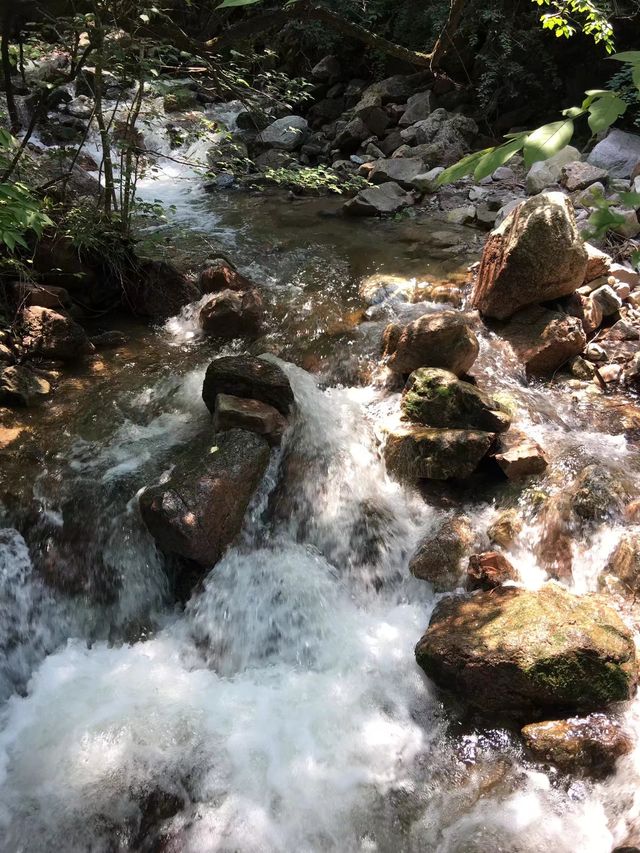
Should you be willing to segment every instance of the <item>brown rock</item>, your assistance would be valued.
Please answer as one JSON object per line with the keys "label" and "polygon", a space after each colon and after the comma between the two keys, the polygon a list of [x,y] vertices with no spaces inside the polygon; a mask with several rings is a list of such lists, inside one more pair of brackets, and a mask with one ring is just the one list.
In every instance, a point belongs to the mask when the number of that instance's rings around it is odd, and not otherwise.
{"label": "brown rock", "polygon": [[529,374],[543,376],[552,374],[566,362],[582,352],[586,344],[586,338],[581,321],[575,318],[537,306],[519,312],[512,317],[508,324],[501,328],[500,333],[511,345]]}
{"label": "brown rock", "polygon": [[564,305],[565,309],[570,316],[576,317],[580,320],[586,336],[590,336],[594,332],[601,326],[603,319],[603,311],[600,303],[589,296],[574,293],[565,301]]}
{"label": "brown rock", "polygon": [[498,227],[487,238],[471,303],[486,317],[507,319],[524,307],[571,294],[583,283],[587,264],[587,254],[576,224],[571,202],[561,193],[543,193],[529,199],[514,209]]}
{"label": "brown rock", "polygon": [[442,523],[435,533],[428,534],[420,543],[409,564],[409,568],[414,577],[430,582],[436,592],[450,591],[456,588],[461,577],[461,561],[473,544],[473,531],[469,521],[465,517],[448,519]]}
{"label": "brown rock", "polygon": [[584,283],[589,283],[599,278],[608,276],[610,271],[611,257],[601,250],[589,243],[584,243],[587,254],[587,265],[584,277]]}
{"label": "brown rock", "polygon": [[38,306],[31,306],[23,311],[21,323],[25,333],[22,342],[23,346],[32,354],[46,358],[64,361],[72,361],[94,350],[83,328],[70,318],[51,309]]}
{"label": "brown rock", "polygon": [[177,461],[170,477],[166,482],[149,487],[142,492],[139,502],[142,518],[161,551],[188,559],[207,570],[213,567],[239,532],[248,504],[266,469],[269,458],[269,449],[265,439],[251,432],[235,429],[217,435],[199,447],[189,447]]}
{"label": "brown rock", "polygon": [[127,281],[124,286],[124,302],[135,314],[157,321],[162,321],[179,313],[184,306],[199,299],[201,294],[197,286],[168,262],[148,260],[140,265],[139,275],[133,280]]}
{"label": "brown rock", "polygon": [[420,367],[436,367],[451,371],[458,376],[468,372],[478,355],[479,347],[477,338],[463,316],[452,311],[446,311],[441,313],[427,314],[407,325],[398,334],[395,327],[385,333],[387,365],[392,371],[409,374]]}
{"label": "brown rock", "polygon": [[217,293],[225,290],[240,291],[254,290],[256,286],[252,281],[244,276],[228,261],[222,258],[218,258],[208,262],[200,274],[199,279],[200,290],[202,294]]}
{"label": "brown rock", "polygon": [[414,425],[399,428],[390,433],[385,444],[384,455],[388,470],[401,480],[415,482],[421,479],[445,480],[467,478],[474,472],[489,450],[494,439],[493,434],[476,430],[435,429]]}
{"label": "brown rock", "polygon": [[29,406],[46,396],[50,393],[51,389],[50,383],[36,374],[28,368],[20,365],[6,367],[0,370],[0,405],[15,406]]}
{"label": "brown rock", "polygon": [[216,399],[220,393],[242,398],[257,400],[272,406],[285,416],[289,413],[294,401],[294,395],[288,378],[281,368],[267,359],[250,356],[223,356],[212,361],[207,370],[203,386],[202,397],[210,412],[215,413]]}
{"label": "brown rock", "polygon": [[603,169],[592,165],[585,161],[575,161],[562,166],[562,175],[560,181],[561,185],[565,186],[568,192],[574,192],[585,189],[595,183],[598,182],[606,184],[608,180],[608,173]]}
{"label": "brown rock", "polygon": [[199,315],[199,323],[204,332],[212,336],[227,339],[231,339],[239,337],[255,337],[260,334],[264,313],[264,304],[258,291],[254,288],[246,291],[225,290],[215,294],[202,308]]}
{"label": "brown rock", "polygon": [[498,451],[495,455],[496,461],[509,480],[517,480],[532,475],[542,473],[548,465],[547,459],[540,445],[521,431],[513,428],[499,437]]}
{"label": "brown rock", "polygon": [[216,432],[220,432],[236,428],[248,430],[265,436],[271,446],[279,445],[287,425],[287,421],[276,408],[260,401],[232,396],[225,394],[218,394],[216,399],[213,424]]}
{"label": "brown rock", "polygon": [[574,773],[581,770],[600,777],[614,772],[617,759],[631,751],[633,745],[630,737],[618,722],[603,714],[593,714],[586,717],[563,719],[530,724],[523,727],[521,733],[526,746],[538,760],[551,762],[564,771]]}
{"label": "brown rock", "polygon": [[517,512],[513,508],[502,512],[487,529],[487,535],[490,541],[499,545],[504,548],[508,548],[514,543],[521,531],[523,526],[522,522]]}
{"label": "brown rock", "polygon": [[27,284],[20,283],[16,289],[16,294],[21,304],[28,306],[38,306],[53,309],[57,311],[63,311],[71,305],[71,298],[68,291],[64,288],[51,285]]}
{"label": "brown rock", "polygon": [[615,591],[627,598],[635,599],[640,591],[640,535],[632,533],[625,533],[610,555],[606,564],[599,578],[599,589]]}
{"label": "brown rock", "polygon": [[467,572],[467,579],[466,586],[468,590],[490,590],[502,585],[508,581],[518,581],[518,572],[507,558],[499,552],[490,551],[470,556]]}

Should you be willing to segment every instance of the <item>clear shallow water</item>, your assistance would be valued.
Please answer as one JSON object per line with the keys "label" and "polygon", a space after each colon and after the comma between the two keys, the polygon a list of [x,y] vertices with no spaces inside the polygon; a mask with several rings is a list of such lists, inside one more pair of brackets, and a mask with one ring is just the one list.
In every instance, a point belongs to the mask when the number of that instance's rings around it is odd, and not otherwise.
{"label": "clear shallow water", "polygon": [[[193,309],[153,333],[123,321],[130,343],[62,380],[51,403],[24,418],[25,433],[3,467],[4,521],[28,532],[31,557],[19,535],[0,537],[0,649],[0,849],[10,851],[288,851],[437,851],[443,853],[609,852],[639,817],[640,750],[623,760],[615,777],[601,784],[569,779],[526,761],[515,739],[506,731],[469,731],[455,723],[415,664],[413,650],[436,600],[429,586],[412,579],[406,567],[416,540],[448,513],[467,514],[483,547],[487,528],[502,506],[518,505],[527,523],[509,553],[525,584],[536,587],[547,578],[535,549],[542,532],[534,491],[473,486],[465,493],[420,497],[388,480],[379,457],[379,424],[397,409],[398,395],[384,389],[384,375],[376,367],[382,321],[357,325],[365,308],[357,293],[361,277],[377,271],[437,279],[464,265],[464,257],[435,257],[431,235],[443,226],[431,222],[349,223],[317,215],[333,205],[234,195],[207,197],[175,174],[176,227],[195,227],[193,252],[224,249],[263,285],[274,315],[263,345],[285,357],[298,402],[297,422],[247,517],[243,536],[181,611],[174,607],[165,569],[138,517],[136,494],[170,468],[173,450],[208,428],[209,418],[200,396],[204,368],[221,350],[199,337]],[[638,489],[638,453],[624,432],[634,427],[632,413],[564,386],[529,386],[498,339],[483,333],[481,355],[473,371],[481,386],[509,395],[520,423],[546,447],[553,465],[536,487],[559,494],[587,462],[597,462]],[[624,530],[619,521],[573,531],[573,586],[580,592],[596,589],[598,573]],[[632,732],[640,732],[640,703],[634,702],[626,714]],[[404,316],[438,306],[393,307]]]}

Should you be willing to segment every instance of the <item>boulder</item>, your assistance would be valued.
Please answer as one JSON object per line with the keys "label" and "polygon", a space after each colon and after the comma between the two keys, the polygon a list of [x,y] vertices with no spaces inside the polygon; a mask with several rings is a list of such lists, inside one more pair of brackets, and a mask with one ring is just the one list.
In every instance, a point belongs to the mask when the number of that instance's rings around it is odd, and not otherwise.
{"label": "boulder", "polygon": [[487,529],[487,535],[491,543],[494,543],[504,548],[509,548],[516,540],[523,528],[523,522],[515,509],[508,509],[500,513]]}
{"label": "boulder", "polygon": [[341,63],[337,56],[333,55],[327,55],[320,60],[311,70],[311,76],[313,80],[323,83],[332,84],[341,78]]}
{"label": "boulder", "polygon": [[590,296],[583,295],[579,293],[574,293],[564,301],[564,307],[567,313],[579,319],[586,336],[590,336],[594,332],[601,326],[603,319],[603,312],[601,304]]}
{"label": "boulder", "polygon": [[570,193],[584,190],[596,183],[606,184],[608,178],[608,174],[605,170],[586,162],[578,160],[567,163],[561,168],[560,182]]}
{"label": "boulder", "polygon": [[0,368],[0,406],[29,406],[46,396],[50,393],[51,389],[50,383],[26,367],[21,365],[7,366]]}
{"label": "boulder", "polygon": [[363,121],[369,131],[369,134],[377,137],[382,136],[390,123],[390,119],[387,113],[382,107],[377,106],[373,106],[365,110],[361,110],[358,117]]}
{"label": "boulder", "polygon": [[586,338],[581,321],[577,318],[537,306],[520,311],[511,318],[509,322],[500,328],[500,335],[508,341],[529,375],[546,376],[555,373],[563,364],[582,352],[586,344]]}
{"label": "boulder", "polygon": [[258,291],[254,288],[244,291],[225,290],[215,294],[211,298],[200,310],[199,319],[199,324],[205,333],[218,338],[231,339],[239,337],[256,337],[260,334],[264,313],[264,304]]}
{"label": "boulder", "polygon": [[342,153],[349,154],[355,152],[365,140],[371,136],[369,128],[360,117],[356,117],[346,124],[346,125],[337,135],[335,139],[335,145]]}
{"label": "boulder", "polygon": [[343,207],[343,212],[347,215],[361,217],[393,214],[415,203],[412,194],[405,192],[397,183],[389,182],[381,185],[372,187],[362,190],[355,196],[346,202]]}
{"label": "boulder", "polygon": [[603,276],[608,276],[612,262],[611,257],[606,253],[589,243],[584,243],[587,254],[587,265],[584,278],[584,283],[588,283]]}
{"label": "boulder", "polygon": [[471,590],[490,590],[500,586],[509,581],[518,581],[518,572],[507,558],[499,552],[490,551],[470,556],[467,572],[466,589]]}
{"label": "boulder", "polygon": [[139,274],[135,280],[126,281],[124,288],[124,301],[135,314],[159,322],[179,313],[184,306],[199,299],[201,294],[197,286],[171,264],[165,261],[147,260],[140,263]]}
{"label": "boulder", "polygon": [[627,495],[623,484],[603,466],[593,464],[583,468],[568,490],[567,495],[571,508],[578,518],[584,521],[603,521],[611,518],[622,511],[622,507]]}
{"label": "boulder", "polygon": [[224,258],[217,258],[207,261],[199,276],[199,289],[202,294],[217,293],[225,290],[244,291],[257,288],[254,283],[239,272],[236,267]]}
{"label": "boulder", "polygon": [[422,157],[429,166],[447,166],[456,162],[469,152],[473,140],[478,132],[477,126],[473,120],[460,114],[450,114],[445,110],[439,107],[428,118],[405,129],[401,133],[405,143],[411,146],[420,146],[420,153]]}
{"label": "boulder", "polygon": [[521,734],[525,745],[537,760],[552,763],[564,771],[573,774],[582,771],[601,777],[614,772],[617,759],[631,751],[634,743],[619,722],[603,714],[592,714],[588,716],[534,723],[522,727]]}
{"label": "boulder", "polygon": [[623,302],[612,287],[608,284],[604,284],[596,289],[591,294],[591,299],[599,308],[603,316],[607,317],[617,313],[622,306]]}
{"label": "boulder", "polygon": [[640,160],[640,135],[631,133],[617,129],[612,129],[603,140],[596,145],[588,156],[588,162],[607,171],[612,177],[629,179]]}
{"label": "boulder", "polygon": [[414,178],[424,172],[424,162],[418,158],[391,158],[377,160],[372,164],[372,168],[369,175],[369,179],[372,184],[378,185],[390,182],[395,182],[405,189],[410,191],[414,186]]}
{"label": "boulder", "polygon": [[15,297],[20,304],[30,306],[38,306],[53,309],[59,312],[63,312],[67,309],[71,307],[72,303],[69,293],[65,288],[49,285],[18,283],[15,289]]}
{"label": "boulder", "polygon": [[429,533],[419,544],[409,563],[409,570],[415,577],[430,582],[436,592],[451,591],[458,586],[461,576],[461,562],[471,549],[473,542],[473,530],[468,519],[463,518],[450,518],[444,521],[435,532]]}
{"label": "boulder", "polygon": [[491,232],[485,244],[477,280],[472,296],[472,303],[483,315],[500,319],[508,318],[523,307],[569,295],[582,285],[587,267],[587,254],[576,223],[571,203],[562,193],[546,193],[526,201],[514,209],[496,230]]}
{"label": "boulder", "polygon": [[435,429],[414,425],[398,427],[389,433],[384,449],[384,457],[388,470],[400,480],[414,483],[422,479],[438,480],[465,479],[474,472],[491,447],[495,436],[491,433],[474,430]]}
{"label": "boulder", "polygon": [[598,595],[576,596],[560,585],[550,583],[535,592],[507,586],[470,595],[445,598],[435,608],[428,629],[416,647],[417,662],[439,687],[453,692],[469,705],[490,714],[530,721],[553,712],[594,711],[634,696],[638,675],[633,637],[616,612]]}
{"label": "boulder", "polygon": [[640,591],[640,535],[628,532],[624,534],[611,553],[598,579],[600,590],[614,591],[621,595],[634,601]]}
{"label": "boulder", "polygon": [[475,361],[479,351],[478,341],[464,316],[452,311],[447,311],[431,314],[426,314],[404,327],[396,327],[397,335],[391,334],[391,329],[385,332],[386,348],[384,354],[387,360],[387,366],[395,372],[408,374],[424,366],[441,368],[450,371],[458,376],[467,373]]}
{"label": "boulder", "polygon": [[381,103],[385,104],[393,102],[404,103],[415,93],[433,80],[433,73],[425,71],[409,75],[397,75],[375,82],[364,90],[362,97],[369,97],[380,98]]}
{"label": "boulder", "polygon": [[264,438],[248,431],[235,429],[216,435],[196,451],[192,446],[176,461],[170,477],[163,483],[146,488],[140,495],[139,504],[143,520],[161,551],[168,555],[176,555],[193,562],[206,571],[212,568],[240,531],[247,507],[265,472],[269,459],[269,446]]}
{"label": "boulder", "polygon": [[452,372],[436,368],[424,367],[415,371],[410,375],[405,387],[401,404],[403,413],[408,418],[428,426],[443,428],[478,429],[489,432],[503,432],[509,428],[511,420],[508,414],[501,410],[499,403],[470,383],[462,381]]}
{"label": "boulder", "polygon": [[414,177],[412,181],[412,184],[415,189],[422,193],[433,193],[437,191],[438,187],[438,179],[440,175],[444,170],[444,167],[438,166],[426,172],[422,172]]}
{"label": "boulder", "polygon": [[513,428],[499,438],[497,449],[494,458],[509,480],[519,480],[529,476],[542,473],[548,465],[548,461],[540,445],[520,430]]}
{"label": "boulder", "polygon": [[424,120],[427,119],[434,109],[434,96],[432,92],[428,90],[411,96],[408,100],[405,110],[400,118],[398,123],[400,127],[407,127]]}
{"label": "boulder", "polygon": [[93,348],[83,328],[70,318],[51,309],[38,306],[32,306],[25,309],[22,314],[21,322],[24,332],[22,343],[25,349],[32,355],[50,359],[65,361],[73,361],[91,352]]}
{"label": "boulder", "polygon": [[562,175],[562,170],[565,165],[580,160],[580,152],[572,146],[566,146],[550,158],[534,163],[531,167],[526,178],[526,187],[528,194],[533,195],[542,191],[558,183]]}
{"label": "boulder", "polygon": [[274,407],[257,400],[242,398],[226,394],[218,394],[216,398],[213,424],[215,432],[222,432],[235,428],[247,430],[264,436],[271,446],[279,445],[287,425],[287,421],[279,411]]}
{"label": "boulder", "polygon": [[280,367],[267,359],[241,355],[239,356],[223,356],[213,360],[208,366],[205,376],[202,393],[203,400],[210,412],[215,413],[216,399],[219,394],[224,394],[245,399],[257,400],[272,406],[283,415],[288,415],[294,403],[294,395],[288,378]]}
{"label": "boulder", "polygon": [[345,109],[345,98],[326,98],[319,101],[312,106],[307,115],[309,121],[313,127],[320,127],[338,119]]}
{"label": "boulder", "polygon": [[291,115],[276,120],[266,127],[258,136],[258,141],[267,147],[285,151],[292,151],[301,147],[308,134],[308,121],[301,116]]}

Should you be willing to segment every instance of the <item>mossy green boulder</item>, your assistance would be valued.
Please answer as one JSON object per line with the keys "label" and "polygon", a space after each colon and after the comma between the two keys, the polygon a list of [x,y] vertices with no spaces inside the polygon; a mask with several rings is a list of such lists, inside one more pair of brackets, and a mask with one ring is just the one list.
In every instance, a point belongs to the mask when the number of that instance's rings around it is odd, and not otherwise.
{"label": "mossy green boulder", "polygon": [[598,595],[576,596],[557,584],[549,583],[536,592],[508,586],[472,595],[448,597],[438,604],[432,616],[429,627],[415,648],[417,662],[438,686],[455,694],[472,708],[505,718],[529,721],[542,718],[550,712],[567,713],[598,710],[633,697],[638,679],[638,669],[632,635],[615,611]]}
{"label": "mossy green boulder", "polygon": [[401,426],[389,433],[384,450],[384,456],[388,471],[402,481],[414,483],[422,479],[438,480],[465,479],[474,472],[491,447],[495,437],[493,433],[477,430],[445,429],[434,429],[415,424]]}
{"label": "mossy green boulder", "polygon": [[414,371],[407,381],[402,401],[402,410],[406,417],[428,426],[442,428],[476,429],[492,432],[503,432],[509,428],[511,420],[508,414],[501,410],[500,404],[471,383],[461,380],[453,373],[447,370],[425,367]]}

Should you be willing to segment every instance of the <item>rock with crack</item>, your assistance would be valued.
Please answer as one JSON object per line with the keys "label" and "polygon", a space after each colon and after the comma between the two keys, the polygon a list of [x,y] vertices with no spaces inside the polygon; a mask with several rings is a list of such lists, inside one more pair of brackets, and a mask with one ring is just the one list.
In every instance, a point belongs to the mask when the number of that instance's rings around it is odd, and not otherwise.
{"label": "rock with crack", "polygon": [[542,473],[548,467],[548,460],[541,446],[534,440],[520,430],[512,428],[498,439],[494,458],[509,480],[519,480],[529,476]]}
{"label": "rock with crack", "polygon": [[499,334],[509,342],[528,374],[536,376],[549,376],[575,356],[580,354],[586,345],[586,338],[581,321],[577,318],[537,306],[525,309],[512,316],[508,323],[500,326]]}
{"label": "rock with crack", "polygon": [[492,432],[504,432],[509,428],[511,420],[508,414],[502,410],[499,403],[470,383],[462,381],[452,372],[436,368],[420,368],[412,373],[406,383],[401,404],[403,414],[408,418],[428,426],[442,428],[477,429]]}
{"label": "rock with crack", "polygon": [[384,334],[384,357],[389,368],[395,372],[408,374],[421,367],[433,367],[445,369],[459,376],[468,372],[477,357],[479,350],[479,343],[467,319],[461,314],[451,311],[444,311],[425,315],[403,327],[393,324],[387,327]]}
{"label": "rock with crack", "polygon": [[510,213],[498,228],[490,233],[485,244],[475,287],[472,296],[472,303],[484,316],[499,319],[507,319],[524,307],[570,295],[583,284],[587,267],[587,254],[576,223],[571,203],[562,193],[546,193],[523,202]]}
{"label": "rock with crack", "polygon": [[202,393],[203,399],[210,412],[215,413],[217,395],[224,394],[244,399],[257,400],[275,408],[282,415],[288,415],[294,403],[294,395],[287,375],[279,366],[266,358],[241,355],[219,357],[210,363],[205,375]]}
{"label": "rock with crack", "polygon": [[171,475],[165,482],[147,488],[140,494],[139,503],[142,518],[160,550],[165,554],[178,556],[194,563],[204,570],[212,568],[240,531],[247,507],[265,472],[269,459],[269,446],[264,438],[252,432],[235,429],[210,437],[207,441],[186,449],[177,459]]}
{"label": "rock with crack", "polygon": [[438,686],[455,694],[466,704],[482,712],[530,722],[553,713],[596,711],[633,697],[639,679],[633,636],[617,614],[600,595],[576,596],[558,584],[549,583],[536,592],[508,586],[464,596],[448,597],[439,603],[433,613],[428,629],[415,648],[417,662]]}
{"label": "rock with crack", "polygon": [[412,190],[414,178],[425,171],[424,161],[419,158],[389,158],[375,161],[369,174],[369,178],[370,182],[376,185],[384,184],[390,182],[395,182],[400,185],[404,190]]}
{"label": "rock with crack", "polygon": [[422,479],[436,480],[465,479],[474,472],[491,447],[494,440],[494,434],[478,430],[434,429],[415,425],[398,427],[388,434],[384,450],[384,457],[388,470],[400,480],[415,483]]}

